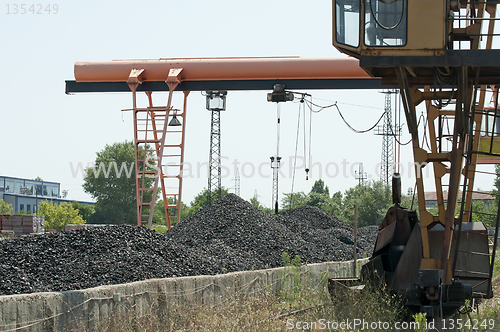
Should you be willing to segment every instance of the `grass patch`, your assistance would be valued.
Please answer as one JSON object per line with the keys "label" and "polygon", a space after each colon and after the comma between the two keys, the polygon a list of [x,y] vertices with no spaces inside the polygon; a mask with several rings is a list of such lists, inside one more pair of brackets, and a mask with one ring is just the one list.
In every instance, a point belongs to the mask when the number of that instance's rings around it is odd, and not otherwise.
{"label": "grass patch", "polygon": [[[314,276],[303,267],[299,257],[291,258],[284,253],[283,258],[285,267],[281,272],[279,283],[279,291],[274,291],[269,287],[250,293],[241,293],[229,298],[221,299],[219,303],[208,305],[195,305],[189,306],[169,305],[162,308],[151,308],[138,317],[133,307],[126,311],[115,312],[108,321],[102,323],[98,330],[103,332],[126,331],[238,331],[288,331],[292,330],[311,331],[320,331],[335,330],[334,321],[338,324],[350,322],[351,326],[356,318],[370,322],[382,321],[391,323],[405,319],[412,319],[403,308],[401,299],[382,288],[361,293],[352,291],[340,294],[332,301],[327,289],[327,275]],[[385,331],[381,328],[369,328],[370,331]],[[344,331],[360,331],[353,327]],[[81,328],[77,331],[88,331],[88,328]],[[338,325],[336,330],[342,330]]]}
{"label": "grass patch", "polygon": [[[299,257],[292,258],[284,252],[283,259],[285,267],[280,273],[279,291],[275,292],[270,287],[251,293],[240,293],[232,297],[221,299],[217,304],[181,306],[174,304],[144,311],[138,316],[133,308],[113,313],[109,320],[100,324],[99,331],[107,332],[122,331],[212,331],[305,331],[385,331],[389,328],[395,330],[395,326],[406,327],[405,331],[427,331],[425,327],[426,316],[422,314],[411,315],[404,306],[404,300],[384,287],[371,288],[367,285],[363,291],[354,291],[346,288],[331,299],[327,289],[327,275],[313,276],[303,266]],[[498,330],[500,326],[500,295],[492,299],[483,301],[479,306],[472,308],[458,316],[463,326],[462,331],[487,331]],[[500,292],[500,275],[496,275],[494,286]],[[88,331],[88,328],[80,328],[76,331]],[[356,321],[360,324],[364,323],[369,325],[353,325]]]}

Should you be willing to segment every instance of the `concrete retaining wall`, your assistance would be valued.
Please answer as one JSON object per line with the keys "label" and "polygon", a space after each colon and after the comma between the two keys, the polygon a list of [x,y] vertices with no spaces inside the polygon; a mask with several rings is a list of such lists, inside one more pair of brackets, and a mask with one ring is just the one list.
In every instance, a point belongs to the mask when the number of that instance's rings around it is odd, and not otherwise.
{"label": "concrete retaining wall", "polygon": [[[261,270],[229,273],[222,275],[153,279],[125,284],[105,286],[76,291],[52,292],[5,296],[0,296],[0,331],[58,331],[67,330],[77,327],[83,327],[96,331],[102,323],[121,313],[134,311],[138,317],[151,312],[152,308],[168,312],[169,307],[202,304],[213,304],[242,292],[249,293],[267,290],[278,292],[286,283],[291,272],[289,268],[276,268]],[[328,277],[353,277],[353,261],[347,262],[331,262],[307,265],[300,268],[301,277],[311,283],[312,287],[323,281]],[[358,260],[357,272],[368,259]]]}

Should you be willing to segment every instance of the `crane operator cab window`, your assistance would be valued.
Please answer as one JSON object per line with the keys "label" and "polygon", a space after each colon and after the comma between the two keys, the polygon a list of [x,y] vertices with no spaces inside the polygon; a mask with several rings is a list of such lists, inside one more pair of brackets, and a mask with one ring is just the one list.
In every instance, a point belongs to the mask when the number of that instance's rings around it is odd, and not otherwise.
{"label": "crane operator cab window", "polygon": [[360,30],[360,0],[337,0],[335,5],[336,23],[335,32],[336,30],[336,41],[339,43],[356,48],[359,46]]}
{"label": "crane operator cab window", "polygon": [[366,46],[404,46],[406,43],[406,25],[407,20],[406,9],[407,7],[405,3],[408,0],[365,0],[365,39],[364,41]]}
{"label": "crane operator cab window", "polygon": [[[407,31],[407,0],[335,0],[335,34],[336,42],[351,47],[358,48],[360,43],[360,28],[363,24],[364,40],[364,44],[369,47],[402,46],[406,45]],[[361,13],[363,10],[364,20],[362,20]]]}

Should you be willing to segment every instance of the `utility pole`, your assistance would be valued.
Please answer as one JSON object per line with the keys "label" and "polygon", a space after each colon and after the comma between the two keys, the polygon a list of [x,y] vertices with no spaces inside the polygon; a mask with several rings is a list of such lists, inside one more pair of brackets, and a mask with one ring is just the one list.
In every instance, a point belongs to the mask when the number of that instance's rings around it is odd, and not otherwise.
{"label": "utility pole", "polygon": [[212,200],[212,191],[217,190],[217,196],[219,199],[222,195],[221,176],[221,139],[220,116],[220,112],[225,110],[226,106],[226,99],[227,91],[206,91],[206,109],[211,111],[211,120],[210,143],[209,163],[208,190],[208,200],[210,204]]}
{"label": "utility pole", "polygon": [[358,171],[355,171],[355,180],[356,178],[359,182],[357,183],[360,185],[362,185],[367,178],[367,173],[363,171],[363,163],[358,163]]}

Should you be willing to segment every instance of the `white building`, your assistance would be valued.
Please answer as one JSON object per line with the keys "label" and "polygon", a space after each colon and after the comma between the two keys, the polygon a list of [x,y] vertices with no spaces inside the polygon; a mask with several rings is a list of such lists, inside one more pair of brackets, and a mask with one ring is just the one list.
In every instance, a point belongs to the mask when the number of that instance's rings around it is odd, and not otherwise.
{"label": "white building", "polygon": [[[4,176],[0,176],[0,199],[3,199],[6,203],[11,204],[14,209],[13,213],[17,213],[23,211],[28,214],[35,213],[41,201],[50,200],[58,205],[63,202],[71,203],[74,200],[67,200],[61,197],[60,183],[45,181],[41,181]],[[94,204],[93,202],[81,202],[79,203]]]}

